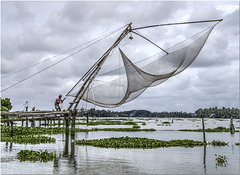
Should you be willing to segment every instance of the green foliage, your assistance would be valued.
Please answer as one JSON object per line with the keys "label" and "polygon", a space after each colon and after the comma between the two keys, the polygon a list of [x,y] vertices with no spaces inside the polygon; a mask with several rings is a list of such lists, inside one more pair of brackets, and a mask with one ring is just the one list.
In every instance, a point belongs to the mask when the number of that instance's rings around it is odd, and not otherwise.
{"label": "green foliage", "polygon": [[227,146],[228,144],[228,142],[219,141],[213,140],[210,144],[214,146]]}
{"label": "green foliage", "polygon": [[157,130],[153,129],[148,129],[132,128],[97,128],[87,129],[75,128],[75,132],[89,132],[93,131],[91,132],[98,131],[112,131],[127,132],[137,132],[141,131],[152,132]]}
{"label": "green foliage", "polygon": [[217,107],[213,108],[209,108],[201,109],[201,108],[196,111],[195,113],[197,116],[198,117],[211,117],[209,116],[216,118],[239,118],[240,110],[237,108],[230,108],[232,109],[228,108],[222,107],[222,109],[218,109]]}
{"label": "green foliage", "polygon": [[40,150],[41,151],[25,150],[21,150],[21,151],[17,153],[17,160],[18,158],[21,162],[24,161],[34,161],[32,162],[38,161],[43,162],[52,161],[52,160],[56,159],[56,154],[55,154],[52,152],[49,153],[46,149],[44,152]]}
{"label": "green foliage", "polygon": [[[122,111],[121,112],[106,110],[95,110],[94,108],[90,108],[92,109],[87,110],[88,115],[91,117],[95,116],[96,117],[170,117],[168,118],[177,117],[193,117],[192,113],[180,112],[152,112],[145,110],[140,110]],[[78,112],[78,116],[86,116],[86,111],[85,113],[84,109],[82,109]]]}
{"label": "green foliage", "polygon": [[48,137],[44,136],[40,136],[26,135],[18,135],[11,137],[1,136],[1,142],[8,142],[22,144],[32,144],[49,143],[55,143],[56,140],[53,138]]}
{"label": "green foliage", "polygon": [[162,147],[170,147],[179,146],[186,147],[203,146],[204,144],[205,143],[200,141],[186,140],[175,140],[165,141],[153,139],[144,138],[132,137],[122,137],[116,138],[112,137],[112,138],[99,139],[89,140],[80,140],[76,141],[76,144],[79,145],[88,145],[97,147],[110,148],[137,148],[148,149]]}
{"label": "green foliage", "polygon": [[140,126],[136,125],[135,125],[131,128],[140,128]]}
{"label": "green foliage", "polygon": [[8,111],[12,109],[12,105],[9,98],[2,99],[1,97],[1,111]]}
{"label": "green foliage", "polygon": [[216,168],[217,166],[226,167],[228,165],[227,161],[228,157],[227,159],[226,156],[223,156],[215,154],[216,158]]}
{"label": "green foliage", "polygon": [[236,142],[235,145],[240,146],[240,142]]}
{"label": "green foliage", "polygon": [[[232,131],[228,128],[224,127],[219,126],[221,127],[213,128],[212,129],[210,128],[205,129],[206,132],[230,132]],[[178,131],[182,131],[197,132],[203,132],[203,130],[201,129],[183,129]],[[238,132],[237,130],[236,132]]]}
{"label": "green foliage", "polygon": [[170,125],[170,122],[166,121],[165,121],[161,123],[164,124]]}
{"label": "green foliage", "polygon": [[138,123],[129,121],[127,122],[119,121],[111,120],[107,120],[103,119],[105,120],[95,121],[91,121],[87,124],[88,123],[82,123],[80,122],[75,124],[78,125],[86,125],[90,126],[103,125],[138,125],[136,124]]}
{"label": "green foliage", "polygon": [[[65,128],[61,127],[49,127],[45,128],[41,127],[29,127],[15,126],[14,125],[13,130],[14,135],[30,135],[47,134],[56,134],[65,133]],[[11,127],[7,126],[3,126],[5,125],[1,126],[1,133],[10,133],[11,131]]]}

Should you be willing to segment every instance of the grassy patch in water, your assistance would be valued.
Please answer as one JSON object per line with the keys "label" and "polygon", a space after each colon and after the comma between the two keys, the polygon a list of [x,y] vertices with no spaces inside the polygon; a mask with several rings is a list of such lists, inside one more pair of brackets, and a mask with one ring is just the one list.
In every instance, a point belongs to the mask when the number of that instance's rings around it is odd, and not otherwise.
{"label": "grassy patch in water", "polygon": [[166,121],[160,123],[170,125],[170,122]]}
{"label": "grassy patch in water", "polygon": [[75,132],[87,132],[102,131],[112,131],[127,132],[134,132],[145,131],[150,132],[157,131],[154,129],[148,129],[132,128],[97,128],[87,129],[75,128]]}
{"label": "grassy patch in water", "polygon": [[217,166],[226,167],[228,165],[227,160],[228,158],[225,156],[223,156],[215,154],[216,158],[216,168]]}
{"label": "grassy patch in water", "polygon": [[[31,135],[48,134],[58,134],[63,133],[65,132],[65,128],[61,127],[45,127],[47,128],[41,127],[29,127],[15,126],[14,128],[13,126],[13,131],[14,135]],[[5,133],[10,134],[11,131],[11,127],[7,126],[1,126],[1,133]]]}
{"label": "grassy patch in water", "polygon": [[33,161],[33,162],[37,161],[44,162],[51,161],[55,159],[56,159],[56,154],[52,153],[54,152],[48,152],[46,149],[44,152],[40,150],[41,151],[25,150],[21,150],[21,151],[17,153],[17,160],[18,158],[21,162],[24,161]]}
{"label": "grassy patch in water", "polygon": [[136,128],[137,129],[142,128],[140,126],[136,125],[135,125],[131,128]]}
{"label": "grassy patch in water", "polygon": [[[78,122],[74,124],[79,125],[86,125],[90,126],[103,125],[137,125],[137,124],[136,122],[128,121],[127,122],[116,120],[118,121],[112,120],[102,120],[94,121],[94,120],[87,123],[85,122]],[[57,125],[56,123],[55,125]]]}
{"label": "grassy patch in water", "polygon": [[[213,128],[212,129],[210,128],[205,129],[206,132],[230,132],[232,131],[228,128],[224,127],[219,126],[221,127]],[[203,130],[201,129],[180,129],[182,130],[177,130],[180,131],[195,132],[203,132]],[[240,131],[236,131],[234,132],[238,132]]]}
{"label": "grassy patch in water", "polygon": [[240,146],[240,142],[236,142],[235,145]]}
{"label": "grassy patch in water", "polygon": [[[45,127],[47,128],[41,127],[25,127],[19,126],[21,127],[13,127],[13,132],[15,136],[18,135],[32,135],[51,134],[59,134],[67,132],[65,127]],[[154,129],[143,129],[137,128],[133,127],[135,128],[97,128],[87,129],[75,128],[75,132],[83,132],[100,131],[124,131],[128,132],[143,131],[157,131]],[[1,136],[4,137],[10,137],[11,129],[11,127],[7,126],[1,126]],[[69,128],[69,132],[71,132],[71,128]],[[136,126],[138,125],[133,125]]]}
{"label": "grassy patch in water", "polygon": [[54,138],[43,136],[26,135],[18,135],[11,137],[7,137],[1,136],[1,142],[8,142],[22,144],[32,144],[49,143],[55,143],[55,138]]}
{"label": "grassy patch in water", "polygon": [[213,140],[210,144],[214,146],[227,146],[228,144],[228,142],[219,141]]}
{"label": "grassy patch in water", "polygon": [[134,148],[149,149],[163,147],[174,147],[179,146],[186,147],[203,146],[204,144],[205,143],[200,141],[186,140],[188,139],[182,140],[175,140],[165,141],[153,139],[144,138],[132,137],[122,137],[116,138],[112,137],[112,138],[99,139],[89,140],[80,140],[76,141],[76,144],[79,145],[88,145],[96,147],[109,148]]}

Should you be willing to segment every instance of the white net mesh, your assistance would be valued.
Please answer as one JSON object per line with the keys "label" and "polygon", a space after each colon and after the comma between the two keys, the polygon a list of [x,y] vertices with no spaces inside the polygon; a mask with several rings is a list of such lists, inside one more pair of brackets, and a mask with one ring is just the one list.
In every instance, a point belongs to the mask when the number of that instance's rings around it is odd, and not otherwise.
{"label": "white net mesh", "polygon": [[95,77],[91,84],[86,90],[81,92],[80,94],[76,95],[80,88],[83,83],[82,82],[72,91],[70,95],[75,97],[77,96],[81,96],[81,99],[99,106],[108,108],[120,106],[122,104],[130,101],[136,98],[145,91],[148,87],[155,86],[164,82],[169,78],[178,74],[188,67],[192,63],[199,53],[204,45],[207,39],[215,25],[178,44],[166,50],[168,54],[161,52],[155,55],[153,59],[148,59],[152,61],[145,60],[145,66],[143,62],[135,64],[131,62],[129,58],[125,55],[121,49],[119,49],[122,61],[124,68],[109,72]]}

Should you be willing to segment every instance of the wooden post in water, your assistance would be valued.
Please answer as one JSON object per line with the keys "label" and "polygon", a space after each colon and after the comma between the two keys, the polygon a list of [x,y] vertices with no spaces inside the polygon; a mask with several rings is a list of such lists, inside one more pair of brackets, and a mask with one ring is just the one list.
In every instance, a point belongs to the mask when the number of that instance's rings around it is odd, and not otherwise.
{"label": "wooden post in water", "polygon": [[58,126],[60,126],[61,122],[60,117],[58,120]]}
{"label": "wooden post in water", "polygon": [[68,136],[69,132],[69,114],[64,114],[64,118],[66,123],[66,133]]}
{"label": "wooden post in water", "polygon": [[26,116],[26,127],[28,127],[28,116]]}
{"label": "wooden post in water", "polygon": [[233,119],[231,115],[230,124],[230,128],[231,134],[234,134],[235,132],[234,124],[233,123]]}
{"label": "wooden post in water", "polygon": [[13,121],[11,121],[11,137],[13,137]]}
{"label": "wooden post in water", "polygon": [[89,115],[87,111],[86,113],[87,121],[87,126],[89,122]]}
{"label": "wooden post in water", "polygon": [[203,135],[203,142],[206,143],[205,130],[204,117],[202,115],[202,121]]}
{"label": "wooden post in water", "polygon": [[77,112],[76,108],[75,110],[70,112],[70,115],[72,119],[71,128],[71,136],[72,138],[75,134],[75,119]]}
{"label": "wooden post in water", "polygon": [[8,127],[10,122],[9,119],[9,115],[7,115],[7,125]]}

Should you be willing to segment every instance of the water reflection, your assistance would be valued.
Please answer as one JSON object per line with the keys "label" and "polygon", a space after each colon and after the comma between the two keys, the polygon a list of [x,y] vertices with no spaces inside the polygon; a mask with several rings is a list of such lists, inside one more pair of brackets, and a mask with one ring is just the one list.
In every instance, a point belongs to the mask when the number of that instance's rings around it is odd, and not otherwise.
{"label": "water reflection", "polygon": [[204,145],[204,148],[203,155],[204,153],[203,158],[203,163],[204,169],[204,173],[205,175],[207,171],[206,162],[206,145]]}
{"label": "water reflection", "polygon": [[[68,133],[70,132],[66,132],[65,137],[64,144],[64,148],[62,153],[61,150],[54,161],[53,166],[53,173],[56,174],[61,174],[62,169],[64,169],[64,166],[69,166],[71,170],[72,173],[76,173],[77,169],[77,164],[75,152],[75,133],[71,134]],[[64,164],[68,163],[67,164],[67,165]],[[70,148],[69,146],[70,144]]]}
{"label": "water reflection", "polygon": [[[169,126],[158,126],[160,119],[158,121],[154,120],[150,120],[141,128],[154,128],[158,130],[154,132],[106,132],[102,131],[96,132],[82,132],[74,134],[69,133],[50,135],[56,138],[56,143],[42,144],[35,145],[29,144],[13,144],[9,142],[2,143],[1,161],[1,173],[4,174],[27,174],[37,172],[41,174],[101,174],[174,174],[239,174],[239,151],[240,147],[234,144],[239,141],[239,131],[234,134],[228,133],[206,133],[208,143],[213,140],[229,141],[229,146],[221,147],[206,146],[190,148],[176,147],[152,149],[110,149],[98,148],[90,146],[76,146],[74,140],[87,139],[93,139],[128,136],[131,137],[143,137],[161,140],[184,139],[198,140],[202,142],[202,133],[196,132],[164,131],[162,129],[181,128],[187,128],[196,127],[197,123],[187,119],[176,120]],[[39,162],[20,162],[16,160],[17,154],[21,149],[40,150],[39,149],[53,151],[57,154],[57,158],[52,162],[45,163]],[[228,159],[228,166],[215,168],[215,154],[226,156]],[[206,121],[209,128],[217,126],[213,123],[229,127],[229,121],[208,120]],[[98,126],[102,128],[107,126]]]}

